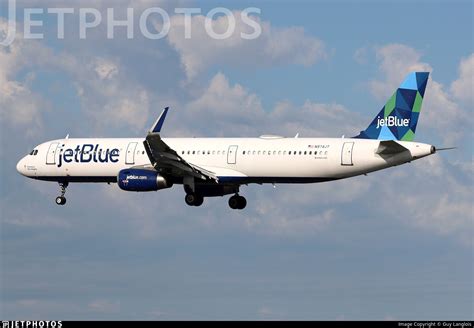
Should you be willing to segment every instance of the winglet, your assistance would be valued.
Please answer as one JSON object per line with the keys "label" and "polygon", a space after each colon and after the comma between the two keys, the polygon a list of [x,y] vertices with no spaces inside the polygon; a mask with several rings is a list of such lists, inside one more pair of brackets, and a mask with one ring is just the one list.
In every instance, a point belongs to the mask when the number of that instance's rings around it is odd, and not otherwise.
{"label": "winglet", "polygon": [[169,109],[169,107],[166,107],[162,112],[161,114],[155,122],[149,132],[152,133],[158,133],[160,132],[165,120],[167,114]]}

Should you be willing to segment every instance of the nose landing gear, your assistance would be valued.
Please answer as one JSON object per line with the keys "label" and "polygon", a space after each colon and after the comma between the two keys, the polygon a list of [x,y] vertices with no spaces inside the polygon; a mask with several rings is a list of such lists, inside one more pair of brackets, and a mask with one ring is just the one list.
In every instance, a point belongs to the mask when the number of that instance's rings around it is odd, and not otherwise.
{"label": "nose landing gear", "polygon": [[65,205],[66,203],[66,198],[64,197],[66,192],[66,187],[67,189],[68,183],[66,182],[63,183],[61,182],[60,181],[59,185],[61,189],[61,196],[58,196],[55,201],[57,205]]}

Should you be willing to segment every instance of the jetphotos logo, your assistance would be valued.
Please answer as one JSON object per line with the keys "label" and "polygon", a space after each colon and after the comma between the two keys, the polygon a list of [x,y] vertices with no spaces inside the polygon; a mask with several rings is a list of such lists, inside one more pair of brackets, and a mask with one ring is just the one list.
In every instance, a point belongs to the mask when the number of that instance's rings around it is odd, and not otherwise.
{"label": "jetphotos logo", "polygon": [[[24,39],[43,39],[45,30],[43,26],[48,25],[48,31],[52,21],[56,23],[57,39],[65,39],[65,24],[79,24],[71,27],[67,26],[78,32],[79,39],[87,39],[88,32],[105,26],[107,39],[113,39],[116,34],[115,30],[125,30],[127,39],[132,39],[138,36],[151,40],[157,40],[165,38],[173,27],[172,22],[176,16],[181,16],[184,25],[183,38],[192,39],[192,29],[202,28],[210,38],[217,40],[224,40],[236,36],[246,40],[253,40],[258,38],[262,32],[260,21],[255,16],[262,14],[260,8],[250,7],[234,12],[227,8],[221,7],[212,8],[206,13],[200,8],[175,8],[171,13],[159,7],[152,7],[138,10],[134,8],[124,8],[120,6],[108,8],[64,8],[23,8],[17,12],[17,0],[8,0],[8,24],[6,32],[0,28],[0,45],[9,46],[14,42],[20,31]],[[193,24],[193,15],[205,16],[202,24]],[[16,17],[23,17],[23,29],[17,29]],[[241,20],[242,26],[237,27],[237,19]],[[0,4],[2,11],[6,1]],[[109,1],[112,7],[115,1]],[[227,22],[221,24],[222,18]]]}
{"label": "jetphotos logo", "polygon": [[405,127],[409,126],[410,119],[403,119],[393,116],[387,116],[386,118],[382,118],[378,117],[377,122],[377,129],[384,126],[391,127],[401,127],[401,126]]}
{"label": "jetphotos logo", "polygon": [[2,328],[61,328],[62,326],[62,321],[2,321]]}

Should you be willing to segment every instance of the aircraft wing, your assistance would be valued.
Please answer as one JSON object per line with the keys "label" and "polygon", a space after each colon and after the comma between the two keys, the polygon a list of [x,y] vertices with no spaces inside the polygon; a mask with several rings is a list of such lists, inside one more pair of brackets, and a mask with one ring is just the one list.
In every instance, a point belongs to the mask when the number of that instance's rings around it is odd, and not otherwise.
{"label": "aircraft wing", "polygon": [[169,108],[167,106],[156,121],[152,128],[149,132],[144,142],[144,146],[151,163],[158,172],[177,177],[192,176],[204,180],[213,180],[217,182],[218,179],[215,173],[188,162],[183,159],[178,153],[167,145],[162,139],[160,135],[161,128],[168,112]]}

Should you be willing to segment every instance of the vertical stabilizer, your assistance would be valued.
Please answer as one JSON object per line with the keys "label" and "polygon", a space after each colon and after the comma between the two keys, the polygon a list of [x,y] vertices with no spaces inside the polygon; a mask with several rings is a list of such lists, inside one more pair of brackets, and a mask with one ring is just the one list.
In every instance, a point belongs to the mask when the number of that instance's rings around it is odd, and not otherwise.
{"label": "vertical stabilizer", "polygon": [[354,138],[374,139],[383,140],[395,140],[410,141],[414,140],[416,128],[429,75],[429,72],[412,72],[407,77],[403,83],[399,87],[367,128]]}

